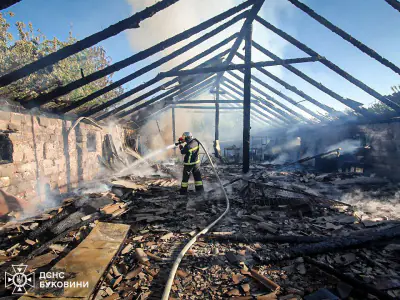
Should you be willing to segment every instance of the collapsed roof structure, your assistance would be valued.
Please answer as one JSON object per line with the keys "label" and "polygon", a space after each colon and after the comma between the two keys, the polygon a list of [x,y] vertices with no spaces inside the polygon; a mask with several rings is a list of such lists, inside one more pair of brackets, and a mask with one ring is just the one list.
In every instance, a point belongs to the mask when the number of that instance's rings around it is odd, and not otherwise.
{"label": "collapsed roof structure", "polygon": [[[292,36],[281,30],[262,18],[258,14],[265,1],[249,0],[153,46],[91,74],[42,94],[29,101],[20,101],[23,106],[30,109],[38,107],[44,108],[58,98],[112,73],[144,60],[196,34],[202,33],[215,24],[220,25],[184,46],[93,93],[68,105],[51,106],[54,112],[64,114],[72,112],[81,117],[93,117],[98,121],[113,118],[124,124],[143,124],[143,120],[168,109],[184,108],[181,104],[199,104],[210,103],[215,104],[215,141],[219,140],[219,110],[237,106],[243,107],[244,171],[248,170],[249,163],[248,158],[250,131],[250,117],[256,122],[274,127],[279,127],[297,123],[323,123],[346,118],[344,113],[324,104],[268,71],[268,67],[280,65],[348,108],[350,112],[361,120],[369,119],[374,117],[360,102],[346,98],[297,69],[294,65],[298,63],[313,62],[322,64],[390,108],[397,115],[400,111],[400,105],[362,82],[331,61]],[[66,58],[128,29],[138,28],[140,23],[174,4],[180,0],[163,0],[134,15],[62,49],[0,77],[0,87],[6,86],[33,73],[46,68]],[[242,20],[244,21],[240,31],[226,38],[168,71],[160,73],[152,79],[139,85],[108,101],[84,111],[80,110],[82,106],[102,95],[155,69],[181,55]],[[400,75],[400,68],[298,0],[288,0],[294,5],[315,20],[366,54],[394,72]],[[255,21],[306,53],[305,57],[286,59],[279,57],[252,39],[252,27]],[[252,74],[252,69],[256,69],[263,74],[327,113],[323,116],[311,110]],[[271,60],[252,62],[252,49],[257,49]],[[192,100],[197,96],[209,91],[215,93],[215,101]],[[297,107],[303,113],[298,113],[270,94],[265,92],[264,88]],[[215,56],[198,66],[186,69],[201,59],[211,54]],[[385,0],[394,8],[399,9],[399,3],[394,0]],[[128,101],[127,98],[138,94],[151,86],[152,89]],[[244,40],[245,46],[244,55],[240,54],[239,48]],[[236,56],[244,62],[240,64],[231,63]],[[230,48],[218,53],[219,49],[233,42]],[[240,85],[229,79],[228,74],[244,84]],[[264,90],[257,88],[252,82],[260,84]],[[253,91],[259,92],[263,97],[256,96]],[[222,104],[228,104],[227,108],[221,108]],[[240,71],[241,75],[237,75],[233,70]],[[9,1],[7,6],[16,1]],[[189,78],[185,82],[181,78]],[[305,118],[307,114],[313,118]],[[174,78],[165,82],[170,77]]]}

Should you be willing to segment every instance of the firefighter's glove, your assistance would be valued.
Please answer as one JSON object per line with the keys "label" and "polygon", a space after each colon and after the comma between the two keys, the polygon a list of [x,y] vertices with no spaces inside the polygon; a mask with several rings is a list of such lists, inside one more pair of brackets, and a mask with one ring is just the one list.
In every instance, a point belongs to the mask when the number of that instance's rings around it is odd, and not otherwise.
{"label": "firefighter's glove", "polygon": [[179,145],[179,149],[182,150],[183,148],[183,146],[181,145]]}

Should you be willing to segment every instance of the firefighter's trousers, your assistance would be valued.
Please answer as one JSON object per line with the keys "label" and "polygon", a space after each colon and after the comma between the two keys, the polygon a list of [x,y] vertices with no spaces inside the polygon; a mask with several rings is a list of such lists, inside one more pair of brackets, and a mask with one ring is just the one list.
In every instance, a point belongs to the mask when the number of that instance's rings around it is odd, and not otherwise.
{"label": "firefighter's trousers", "polygon": [[189,178],[190,178],[190,174],[193,173],[194,180],[195,182],[195,186],[196,192],[202,192],[204,191],[201,173],[200,170],[200,164],[195,164],[193,165],[186,165],[184,166],[180,193],[183,194],[187,194]]}

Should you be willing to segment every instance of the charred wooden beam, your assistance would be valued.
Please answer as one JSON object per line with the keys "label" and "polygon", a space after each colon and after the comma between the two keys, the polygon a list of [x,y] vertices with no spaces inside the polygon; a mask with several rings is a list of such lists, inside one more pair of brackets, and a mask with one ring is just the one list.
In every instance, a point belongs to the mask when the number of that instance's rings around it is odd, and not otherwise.
{"label": "charred wooden beam", "polygon": [[[201,74],[210,73],[216,73],[223,72],[231,70],[242,70],[247,68],[247,64],[236,64],[226,65],[222,64],[217,66],[202,68],[196,68],[188,70],[173,71],[165,72],[160,73],[159,76],[163,77],[184,76]],[[305,57],[303,58],[298,58],[282,60],[281,62],[274,61],[256,62],[257,63],[249,62],[249,68],[256,68],[281,65],[301,63],[310,62],[315,62],[321,59],[317,57]]]}
{"label": "charred wooden beam", "polygon": [[243,122],[243,169],[242,167],[243,174],[249,172],[250,164],[250,134],[251,126],[250,122],[251,106],[251,74],[252,52],[252,35],[253,27],[252,23],[247,25],[245,37],[245,66],[244,73],[245,71],[244,80],[244,87],[243,91],[244,95],[244,99]]}
{"label": "charred wooden beam", "polygon": [[7,8],[21,1],[22,0],[3,0],[0,4],[0,10],[6,9]]}
{"label": "charred wooden beam", "polygon": [[[133,80],[150,71],[155,69],[164,64],[195,47],[205,41],[213,37],[230,26],[242,19],[246,16],[246,11],[233,18],[227,22],[221,25],[190,43],[162,58],[146,66],[123,78],[114,82],[107,86],[91,94],[80,100],[73,103],[69,106],[60,112],[65,113],[78,107],[128,82]],[[217,44],[227,44],[237,37],[237,33]]]}
{"label": "charred wooden beam", "polygon": [[[289,115],[291,118],[290,114],[294,115],[296,117],[301,120],[305,121],[307,123],[311,122],[306,118],[300,114],[294,111],[285,105],[280,101],[271,96],[272,95],[267,94],[263,91],[252,84],[252,89],[262,95],[266,99],[279,106],[283,108],[290,113]],[[228,74],[237,79],[243,82],[243,79],[238,75],[231,71],[228,71]],[[257,82],[258,79],[253,74],[251,79]],[[279,108],[279,111],[283,114],[288,115],[281,110]],[[227,80],[226,76],[223,80]]]}
{"label": "charred wooden beam", "polygon": [[[175,113],[175,108],[173,108],[171,109],[172,115],[172,127],[173,143],[175,143],[177,141],[176,136],[176,130]],[[176,148],[174,148],[174,153],[176,156]]]}
{"label": "charred wooden beam", "polygon": [[[194,84],[192,83],[185,84],[187,85],[177,87],[168,91],[167,92],[157,96],[156,97],[129,110],[125,111],[122,112],[117,115],[116,118],[122,118],[131,114],[147,106],[160,100],[172,99],[176,96],[193,88]],[[206,81],[205,79],[201,84],[205,84],[209,83],[216,78],[212,77],[206,77]],[[130,102],[129,106],[131,106],[139,102],[140,101],[134,100]]]}
{"label": "charred wooden beam", "polygon": [[[324,110],[329,113],[333,114],[337,114],[338,112],[332,108],[328,106],[323,104],[318,101],[297,88],[296,87],[289,84],[283,80],[264,69],[265,72],[262,72],[266,75],[283,86],[287,89],[297,94],[303,98],[307,100],[316,106]],[[242,59],[244,59],[244,57],[239,53],[237,53],[237,56]]]}
{"label": "charred wooden beam", "polygon": [[[258,106],[271,115],[275,118],[274,121],[275,121],[281,125],[290,124],[290,121],[285,120],[283,117],[272,110],[267,106],[268,107],[262,106],[260,104],[258,99]],[[225,78],[224,79],[221,84],[225,87],[229,89],[241,97],[245,98],[244,97],[244,94],[239,90],[238,90],[230,85],[227,84],[228,81],[229,83],[229,79]],[[228,92],[226,93],[232,97],[233,95],[227,91]],[[255,102],[254,102],[255,104],[257,103]]]}
{"label": "charred wooden beam", "polygon": [[[251,118],[253,118],[253,117],[260,120],[265,123],[273,127],[278,127],[278,125],[274,123],[276,120],[271,118],[271,116],[267,115],[261,111],[261,110],[254,106],[251,106],[251,110],[252,114],[251,113]],[[233,95],[228,92],[227,92],[222,88],[221,87],[221,91],[225,91],[227,94],[228,95],[236,99]],[[222,85],[225,84],[221,81],[220,85],[221,83]],[[225,97],[227,96],[225,95],[224,95]],[[242,102],[243,104],[243,101]]]}
{"label": "charred wooden beam", "polygon": [[383,291],[380,290],[374,286],[366,283],[346,274],[341,271],[335,269],[328,265],[315,260],[309,257],[305,256],[304,259],[305,262],[315,266],[327,273],[336,277],[342,281],[362,291],[365,291],[370,294],[375,296],[379,299],[386,300],[394,300],[396,299]]}
{"label": "charred wooden beam", "polygon": [[191,99],[193,99],[207,92],[207,88],[211,87],[213,84],[214,83],[209,83],[207,84],[202,86],[198,86],[197,89],[194,90],[189,93],[184,93],[181,95],[177,95],[179,96],[175,97],[174,101],[188,101]]}
{"label": "charred wooden beam", "polygon": [[[117,97],[91,109],[91,110],[81,115],[83,116],[91,116],[110,106],[115,104],[125,99],[130,96],[143,90],[152,85],[161,81],[163,79],[156,76],[156,77],[147,82],[144,83],[128,91]],[[177,66],[172,69],[180,69],[185,67],[197,61],[215,51],[226,44],[224,41],[212,47],[195,56],[187,61]],[[215,56],[207,61],[212,61],[212,60],[221,58],[229,52],[229,50],[225,50],[225,51]],[[177,79],[174,79],[162,86],[166,87],[180,81]]]}
{"label": "charred wooden beam", "polygon": [[[284,94],[268,84],[264,81],[259,79],[259,78],[253,76],[253,80],[258,83],[262,86],[268,89],[274,93],[287,101],[292,104],[296,106],[301,110],[312,116],[318,120],[320,120],[323,118],[318,114],[317,114],[296,101],[292,98]],[[261,68],[256,69],[262,73],[266,70]]]}
{"label": "charred wooden beam", "polygon": [[392,7],[400,12],[400,2],[396,0],[385,0],[388,4],[392,6]]}
{"label": "charred wooden beam", "polygon": [[[264,117],[262,118],[264,118],[272,122],[276,122],[278,124],[271,123],[271,125],[272,125],[276,126],[277,124],[282,125],[283,124],[278,122],[281,122],[275,118],[273,118],[269,115],[267,115],[259,110],[254,107],[256,106],[251,106],[251,110],[258,111],[256,112]],[[226,94],[234,99],[237,99],[237,97],[228,91],[222,88],[220,89],[226,93]],[[222,80],[220,84],[227,88],[228,89],[234,91],[236,94],[236,90],[235,90],[230,86],[229,86],[223,81]],[[268,111],[264,108],[263,110],[269,113],[269,111]]]}
{"label": "charred wooden beam", "polygon": [[[328,20],[317,13],[309,7],[303,3],[297,0],[287,0],[307,14],[315,20],[326,27],[363,52],[400,75],[400,68],[379,54],[375,51],[364,44],[340,28],[333,24]],[[400,2],[394,1],[390,1],[395,5],[397,2],[397,10],[400,6]]]}
{"label": "charred wooden beam", "polygon": [[[151,17],[157,13],[178,2],[180,0],[163,0],[137,13],[132,16],[112,25],[101,31],[87,37],[71,45],[65,47],[40,59],[11,72],[0,77],[0,87],[3,87],[17,80],[25,77],[41,69],[56,63],[59,61],[90,47],[127,29],[135,28],[139,27],[140,22]],[[18,1],[8,1],[16,3]]]}
{"label": "charred wooden beam", "polygon": [[31,108],[43,105],[57,98],[85,85],[122,69],[132,64],[136,63],[153,55],[165,49],[193,36],[194,35],[222,21],[239,12],[253,3],[251,0],[250,2],[246,2],[229,10],[202,23],[153,46],[147,49],[133,55],[123,60],[109,66],[103,69],[88,75],[84,78],[79,79],[59,88],[54,89],[48,93],[41,95],[34,99],[25,103],[25,107]]}
{"label": "charred wooden beam", "polygon": [[[180,101],[180,100],[178,101],[174,101],[170,103],[173,104],[216,104],[217,102],[217,100],[184,100]],[[220,104],[243,104],[243,101],[239,100],[223,100],[219,99],[218,102]],[[254,101],[255,103],[255,100],[251,100]]]}
{"label": "charred wooden beam", "polygon": [[[320,62],[347,80],[363,90],[367,93],[374,97],[398,113],[400,113],[400,106],[386,97],[383,96],[379,93],[351,75],[327,59],[325,58],[320,60]],[[319,56],[319,54],[307,46],[285,32],[277,28],[265,20],[259,17],[256,17],[256,20],[261,24],[275,33],[287,41],[291,43],[306,53],[311,56]]]}
{"label": "charred wooden beam", "polygon": [[[247,31],[248,25],[252,24],[261,8],[265,1],[266,0],[259,0],[259,1],[255,3],[251,9],[247,18],[243,25],[235,42],[232,46],[230,52],[228,56],[224,62],[225,66],[231,64],[233,58],[234,58],[235,54],[239,49],[240,45],[241,45]],[[224,72],[220,72],[217,76],[217,78],[215,83],[213,87],[214,89],[220,82],[220,81],[224,74]]]}
{"label": "charred wooden beam", "polygon": [[216,157],[219,158],[220,156],[219,137],[219,126],[220,108],[219,104],[220,100],[220,86],[219,83],[216,87],[215,102],[215,131],[214,148],[214,152]]}
{"label": "charred wooden beam", "polygon": [[[256,94],[251,93],[252,98],[258,100],[258,104],[260,102],[264,105],[268,107],[270,110],[268,110],[272,115],[286,123],[291,124],[295,121],[291,116],[286,114],[281,110],[275,107],[275,106],[264,99],[255,95]],[[233,86],[240,90],[240,85],[225,77],[224,78],[224,83],[228,83]],[[242,79],[239,81],[244,82]],[[260,106],[260,107],[264,108],[261,106]],[[252,87],[253,89],[253,84]]]}
{"label": "charred wooden beam", "polygon": [[[157,77],[145,83],[144,83],[133,89],[107,102],[108,105],[103,104],[99,106],[84,114],[86,116],[94,114],[102,110],[106,107],[111,103],[115,104],[132,95],[139,91],[140,91],[150,86],[156,82],[161,81]],[[147,98],[148,97],[153,95],[158,92],[162,91],[171,86],[179,82],[178,78],[171,80],[160,86],[140,96],[135,99],[124,104],[107,113],[109,115],[114,114],[138,102]],[[230,50],[226,50],[226,51],[219,54],[213,57],[200,65],[205,65],[210,62],[221,57],[226,54]],[[187,62],[183,64],[191,63],[203,57],[204,51],[200,56],[200,54]],[[182,64],[178,66],[175,68],[181,67]]]}
{"label": "charred wooden beam", "polygon": [[[335,92],[326,87],[322,84],[318,82],[311,78],[307,75],[296,68],[290,65],[283,66],[284,67],[301,78],[317,88],[343,104],[359,113],[364,116],[369,116],[370,114],[365,108],[361,107],[363,104],[356,101],[344,98]],[[261,52],[274,60],[278,61],[282,59],[280,58],[270,51],[266,49],[257,43],[253,41],[254,47]]]}
{"label": "charred wooden beam", "polygon": [[[213,106],[199,106],[181,105],[173,105],[171,106],[177,109],[179,108],[182,109],[201,109],[209,110],[213,110],[217,109]],[[243,110],[243,107],[221,107],[218,109],[223,110]]]}

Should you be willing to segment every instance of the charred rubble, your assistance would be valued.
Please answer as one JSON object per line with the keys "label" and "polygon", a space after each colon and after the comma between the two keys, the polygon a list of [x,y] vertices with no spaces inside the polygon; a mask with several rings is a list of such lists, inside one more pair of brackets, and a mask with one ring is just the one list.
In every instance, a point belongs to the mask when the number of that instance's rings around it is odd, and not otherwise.
{"label": "charred rubble", "polygon": [[[80,78],[51,87],[29,99],[0,100],[0,299],[161,299],[172,278],[171,291],[164,299],[329,299],[400,299],[400,151],[399,93],[396,87],[393,95],[383,95],[346,71],[332,61],[260,16],[265,0],[248,0],[129,57],[89,74],[82,72]],[[214,152],[210,160],[205,146],[201,158],[205,194],[195,193],[190,185],[189,196],[178,195],[183,165],[173,147],[182,128],[177,124],[182,109],[194,114],[212,112],[214,124],[193,134],[214,138],[202,141]],[[181,0],[162,0],[128,18],[44,57],[0,75],[0,89],[37,72],[43,72],[59,61],[129,29],[134,31],[144,21],[176,4]],[[300,63],[320,64],[378,101],[379,113],[317,81],[294,66]],[[399,67],[298,0],[287,1],[371,58],[398,75]],[[306,57],[282,58],[255,41],[253,26],[259,26],[302,51]],[[346,111],[339,111],[268,71],[270,66],[281,66],[323,93],[346,107]],[[71,92],[134,64],[134,72],[74,101],[59,101]],[[241,137],[230,142],[219,138],[226,118],[220,116],[240,110],[243,123],[240,130]],[[169,69],[157,74],[159,68],[207,41],[203,50]],[[136,79],[140,83],[112,99],[91,105],[99,97]],[[208,40],[238,24],[239,31],[213,44]],[[144,133],[153,124],[159,143],[155,143]],[[168,123],[160,127],[159,116],[169,112]],[[265,61],[254,61],[254,48],[264,55]],[[10,0],[0,6],[0,10],[22,1]],[[385,0],[389,5],[398,10],[398,0]],[[231,127],[228,131],[238,131],[236,120]],[[149,81],[141,81],[141,75],[151,75]],[[170,273],[176,262],[180,263],[175,273]],[[177,44],[195,37],[183,46]],[[185,246],[195,240],[186,252]],[[163,54],[153,60],[152,55]]]}

